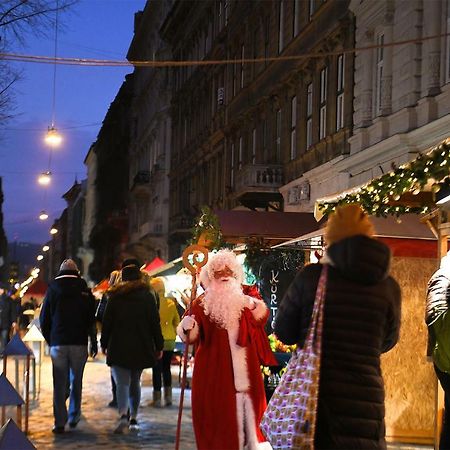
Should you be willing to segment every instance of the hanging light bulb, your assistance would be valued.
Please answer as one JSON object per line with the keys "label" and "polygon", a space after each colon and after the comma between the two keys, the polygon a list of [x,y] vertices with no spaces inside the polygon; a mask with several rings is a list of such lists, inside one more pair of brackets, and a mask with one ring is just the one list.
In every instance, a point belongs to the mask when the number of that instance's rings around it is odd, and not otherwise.
{"label": "hanging light bulb", "polygon": [[39,219],[42,221],[47,220],[49,216],[48,215],[46,212],[47,211],[42,210],[44,211],[41,211],[39,215]]}
{"label": "hanging light bulb", "polygon": [[38,178],[38,183],[44,186],[49,185],[51,181],[51,173],[52,172],[48,171],[40,174]]}
{"label": "hanging light bulb", "polygon": [[55,228],[53,226],[50,230],[50,234],[53,235],[57,234],[58,232],[59,231]]}
{"label": "hanging light bulb", "polygon": [[61,143],[62,141],[62,137],[54,126],[53,125],[50,127],[48,127],[48,130],[44,139],[46,143],[52,147],[58,147]]}
{"label": "hanging light bulb", "polygon": [[44,252],[48,251],[50,247],[48,245],[44,245],[46,246],[43,246],[42,251]]}
{"label": "hanging light bulb", "polygon": [[40,261],[44,258],[43,255],[38,255],[36,259],[39,261]]}

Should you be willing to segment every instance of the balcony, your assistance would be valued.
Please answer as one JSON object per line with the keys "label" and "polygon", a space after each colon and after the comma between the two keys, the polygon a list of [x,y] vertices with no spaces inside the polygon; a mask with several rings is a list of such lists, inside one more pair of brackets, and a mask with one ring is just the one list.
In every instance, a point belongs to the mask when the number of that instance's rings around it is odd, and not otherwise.
{"label": "balcony", "polygon": [[283,167],[279,165],[262,164],[264,165],[246,165],[241,170],[236,173],[235,181],[234,194],[235,198],[244,206],[251,209],[262,208],[267,209],[271,207],[275,209],[280,209],[282,205],[282,196],[278,189],[283,185]]}
{"label": "balcony", "polygon": [[194,216],[181,214],[169,218],[169,234],[172,235],[176,234],[189,236],[191,234],[191,230],[194,224]]}
{"label": "balcony", "polygon": [[130,191],[136,196],[149,196],[151,192],[150,188],[150,184],[151,176],[150,171],[138,171],[134,177],[133,180]]}

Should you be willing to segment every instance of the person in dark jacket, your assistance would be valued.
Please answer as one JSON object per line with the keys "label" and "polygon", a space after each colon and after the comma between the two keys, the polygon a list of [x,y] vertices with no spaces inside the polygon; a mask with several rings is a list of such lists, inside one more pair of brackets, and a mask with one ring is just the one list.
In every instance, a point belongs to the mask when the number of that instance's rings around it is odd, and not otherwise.
{"label": "person in dark jacket", "polygon": [[[70,428],[76,428],[81,416],[82,380],[85,365],[88,355],[88,336],[93,333],[95,306],[95,300],[85,281],[80,276],[76,263],[70,259],[66,259],[62,263],[58,274],[48,287],[40,314],[40,321],[42,333],[50,348],[50,352],[53,368],[53,406],[55,423],[53,429],[53,433],[63,433],[68,420]],[[95,336],[91,336],[91,354],[96,353],[97,340]],[[67,413],[66,403],[68,386],[70,386],[69,412]]]}
{"label": "person in dark jacket", "polygon": [[[107,364],[112,367],[112,372],[116,385],[118,408],[120,418],[114,432],[123,433],[127,427],[133,431],[138,430],[137,415],[141,395],[140,380],[143,369],[155,366],[157,359],[161,358],[164,344],[156,302],[155,293],[142,278],[139,268],[134,265],[124,266],[121,272],[122,281],[109,290],[109,297],[103,317],[101,340],[102,351],[107,355]],[[130,417],[128,422],[127,412],[130,408]]]}
{"label": "person in dark jacket", "polygon": [[321,264],[308,264],[295,278],[281,302],[275,321],[275,334],[285,344],[303,344],[310,321],[319,278],[324,262],[329,265],[324,307],[324,317],[322,341],[322,355],[315,443],[315,449],[385,449],[384,398],[384,387],[380,364],[380,356],[394,347],[399,337],[401,306],[401,293],[398,284],[389,274],[391,254],[387,246],[372,237],[374,233],[371,222],[359,206],[354,204],[340,207],[329,218],[325,235],[328,248]]}
{"label": "person in dark jacket", "polygon": [[17,309],[15,304],[11,297],[9,296],[4,288],[0,287],[0,355],[2,355],[5,347],[8,344],[10,335],[11,329],[16,326],[17,314]]}
{"label": "person in dark jacket", "polygon": [[444,392],[444,415],[439,444],[439,449],[450,450],[450,316],[448,313],[449,309],[450,287],[450,252],[441,259],[440,267],[431,277],[428,284],[427,294],[426,315],[425,320],[428,327],[430,339],[430,348],[432,355],[435,371]]}

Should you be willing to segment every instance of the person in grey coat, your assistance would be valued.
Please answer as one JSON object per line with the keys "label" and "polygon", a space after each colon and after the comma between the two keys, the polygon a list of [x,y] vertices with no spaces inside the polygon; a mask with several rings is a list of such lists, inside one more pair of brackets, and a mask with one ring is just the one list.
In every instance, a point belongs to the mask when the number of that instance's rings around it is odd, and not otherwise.
{"label": "person in grey coat", "polygon": [[[324,317],[322,341],[322,355],[315,442],[315,449],[385,449],[384,388],[380,364],[380,356],[394,347],[399,337],[401,306],[401,293],[398,284],[389,274],[391,254],[387,246],[372,237],[374,233],[371,222],[359,206],[354,204],[340,207],[329,218],[325,235],[329,247],[321,262],[329,265],[324,307]],[[303,344],[310,321],[322,264],[309,264],[297,275],[282,300],[275,321],[275,333],[284,344]]]}

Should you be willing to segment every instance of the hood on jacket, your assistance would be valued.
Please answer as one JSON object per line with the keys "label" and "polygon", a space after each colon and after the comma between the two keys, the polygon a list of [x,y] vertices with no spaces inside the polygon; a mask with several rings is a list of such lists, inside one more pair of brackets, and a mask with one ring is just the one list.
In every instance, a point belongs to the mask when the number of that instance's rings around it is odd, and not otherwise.
{"label": "hood on jacket", "polygon": [[129,293],[135,291],[143,289],[149,290],[149,287],[147,283],[141,279],[137,280],[122,282],[117,283],[113,286],[107,291],[110,297],[115,296],[124,295]]}
{"label": "hood on jacket", "polygon": [[328,257],[330,258],[332,266],[339,270],[342,276],[355,282],[362,284],[375,284],[386,278],[389,274],[391,255],[389,248],[381,242],[375,239],[362,235],[357,235],[339,241],[330,246],[327,250]]}
{"label": "hood on jacket", "polygon": [[63,270],[58,273],[54,280],[50,283],[49,288],[53,289],[57,293],[70,292],[76,289],[86,289],[87,285],[84,279],[82,279],[77,271],[71,270]]}

